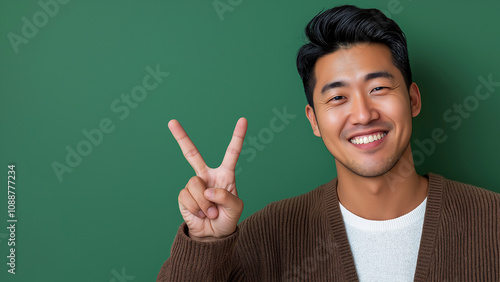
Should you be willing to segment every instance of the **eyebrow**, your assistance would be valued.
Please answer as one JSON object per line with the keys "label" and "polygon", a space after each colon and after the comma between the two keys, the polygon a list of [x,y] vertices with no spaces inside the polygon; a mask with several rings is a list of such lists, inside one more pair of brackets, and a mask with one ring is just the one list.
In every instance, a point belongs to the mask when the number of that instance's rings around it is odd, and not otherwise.
{"label": "eyebrow", "polygon": [[[365,82],[378,78],[384,78],[393,79],[394,77],[392,74],[386,71],[381,71],[377,72],[371,73],[365,75],[364,80]],[[328,90],[335,88],[344,87],[348,86],[348,83],[344,81],[337,81],[326,84],[322,89],[321,92],[323,94]]]}
{"label": "eyebrow", "polygon": [[393,79],[394,77],[392,74],[386,71],[380,71],[378,72],[370,73],[366,75],[364,80],[365,82],[373,79],[382,77],[383,78]]}

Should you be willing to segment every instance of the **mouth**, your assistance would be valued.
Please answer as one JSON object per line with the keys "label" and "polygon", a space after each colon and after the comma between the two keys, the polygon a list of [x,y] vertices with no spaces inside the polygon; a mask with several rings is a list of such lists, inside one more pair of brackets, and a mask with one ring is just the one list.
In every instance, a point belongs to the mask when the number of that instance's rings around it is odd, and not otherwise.
{"label": "mouth", "polygon": [[371,151],[381,147],[384,142],[389,131],[379,130],[372,130],[374,131],[362,132],[356,134],[356,135],[352,136],[347,140],[354,146],[358,149],[363,150],[367,150]]}
{"label": "mouth", "polygon": [[380,132],[369,133],[371,134],[360,135],[353,137],[349,140],[352,144],[359,145],[374,143],[375,142],[384,139],[387,134],[387,132],[383,131],[378,131]]}

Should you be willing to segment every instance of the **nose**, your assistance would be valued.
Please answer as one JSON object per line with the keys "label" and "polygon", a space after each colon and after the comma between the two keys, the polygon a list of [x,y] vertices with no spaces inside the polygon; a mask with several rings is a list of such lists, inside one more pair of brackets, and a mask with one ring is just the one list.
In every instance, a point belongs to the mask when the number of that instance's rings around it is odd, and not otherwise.
{"label": "nose", "polygon": [[365,125],[374,120],[379,118],[379,114],[375,108],[373,102],[370,98],[363,95],[356,95],[351,97],[351,105],[350,120],[352,124],[360,124]]}

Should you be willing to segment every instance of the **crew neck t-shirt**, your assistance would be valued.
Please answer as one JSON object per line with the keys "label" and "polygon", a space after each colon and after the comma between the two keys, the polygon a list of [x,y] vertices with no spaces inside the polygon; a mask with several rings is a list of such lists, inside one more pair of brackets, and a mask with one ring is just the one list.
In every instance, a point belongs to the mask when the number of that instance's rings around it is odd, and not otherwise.
{"label": "crew neck t-shirt", "polygon": [[415,272],[423,224],[427,197],[420,205],[410,212],[397,218],[388,220],[371,220],[365,219],[354,214],[348,210],[339,202],[342,215],[346,228],[348,239],[354,259],[357,273],[360,281],[413,281]]}

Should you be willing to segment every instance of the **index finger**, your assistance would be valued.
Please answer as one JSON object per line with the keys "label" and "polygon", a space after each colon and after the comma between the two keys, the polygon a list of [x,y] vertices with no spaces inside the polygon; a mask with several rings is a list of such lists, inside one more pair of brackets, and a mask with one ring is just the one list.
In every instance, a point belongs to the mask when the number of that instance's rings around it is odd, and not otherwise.
{"label": "index finger", "polygon": [[180,147],[186,160],[187,160],[195,171],[198,176],[205,170],[207,166],[198,150],[187,134],[183,128],[177,120],[173,119],[173,120],[169,121],[168,126],[170,130]]}
{"label": "index finger", "polygon": [[233,135],[221,165],[227,169],[234,171],[240,154],[242,149],[244,139],[246,134],[248,121],[244,118],[240,118],[237,123],[234,130]]}

